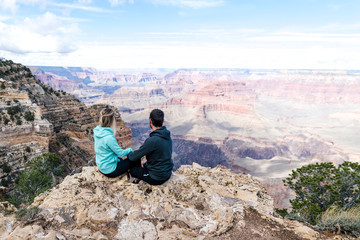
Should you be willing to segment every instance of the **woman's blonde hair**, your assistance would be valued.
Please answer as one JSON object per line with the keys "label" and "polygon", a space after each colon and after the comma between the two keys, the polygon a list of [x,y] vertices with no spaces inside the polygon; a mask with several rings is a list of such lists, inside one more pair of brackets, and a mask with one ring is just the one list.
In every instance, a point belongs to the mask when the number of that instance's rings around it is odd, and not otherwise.
{"label": "woman's blonde hair", "polygon": [[99,123],[101,126],[102,127],[111,127],[115,118],[115,114],[113,109],[107,107],[101,110],[100,115]]}

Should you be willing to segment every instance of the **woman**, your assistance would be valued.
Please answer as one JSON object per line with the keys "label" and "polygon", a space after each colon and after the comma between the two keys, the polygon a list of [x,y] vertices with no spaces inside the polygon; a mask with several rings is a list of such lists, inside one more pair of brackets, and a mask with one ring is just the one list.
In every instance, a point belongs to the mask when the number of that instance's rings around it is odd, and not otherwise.
{"label": "woman", "polygon": [[126,172],[130,167],[130,161],[127,159],[122,159],[132,151],[131,147],[124,150],[120,148],[115,138],[116,128],[116,123],[115,114],[112,109],[107,107],[103,109],[100,113],[99,125],[94,129],[95,152],[96,156],[96,164],[101,173],[108,177],[114,178]]}

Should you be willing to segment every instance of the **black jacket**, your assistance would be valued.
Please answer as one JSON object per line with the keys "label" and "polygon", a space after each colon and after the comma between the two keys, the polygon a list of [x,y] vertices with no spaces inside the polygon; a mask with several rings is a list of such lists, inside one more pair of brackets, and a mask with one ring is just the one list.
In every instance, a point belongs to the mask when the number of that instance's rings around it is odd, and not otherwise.
{"label": "black jacket", "polygon": [[167,180],[171,176],[172,172],[173,165],[172,156],[172,141],[170,135],[170,131],[167,130],[165,126],[160,129],[158,129],[150,133],[150,136],[139,149],[127,155],[128,159],[131,161],[138,161],[144,156],[146,156],[147,162],[143,165],[149,172],[150,177],[156,180]]}

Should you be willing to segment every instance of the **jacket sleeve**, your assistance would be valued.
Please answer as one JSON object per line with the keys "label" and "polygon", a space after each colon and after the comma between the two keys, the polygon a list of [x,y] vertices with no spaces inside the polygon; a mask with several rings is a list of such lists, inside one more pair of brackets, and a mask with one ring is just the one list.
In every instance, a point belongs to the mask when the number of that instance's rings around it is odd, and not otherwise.
{"label": "jacket sleeve", "polygon": [[109,147],[117,156],[122,158],[123,157],[127,155],[134,150],[130,149],[132,148],[128,148],[124,150],[120,148],[114,136],[110,136],[112,137],[108,137],[107,142],[107,144]]}
{"label": "jacket sleeve", "polygon": [[139,149],[134,151],[130,153],[127,157],[130,161],[136,161],[141,159],[141,158],[154,150],[154,142],[151,138],[147,138],[144,143]]}

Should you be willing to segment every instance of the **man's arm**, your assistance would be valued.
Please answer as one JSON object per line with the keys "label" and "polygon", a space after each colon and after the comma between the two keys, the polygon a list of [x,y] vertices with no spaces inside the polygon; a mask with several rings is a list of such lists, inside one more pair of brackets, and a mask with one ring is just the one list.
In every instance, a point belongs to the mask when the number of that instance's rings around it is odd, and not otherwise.
{"label": "man's arm", "polygon": [[141,159],[142,157],[151,152],[154,150],[154,141],[149,138],[144,142],[144,143],[139,149],[128,154],[128,156],[127,156],[130,161],[136,161]]}

